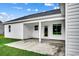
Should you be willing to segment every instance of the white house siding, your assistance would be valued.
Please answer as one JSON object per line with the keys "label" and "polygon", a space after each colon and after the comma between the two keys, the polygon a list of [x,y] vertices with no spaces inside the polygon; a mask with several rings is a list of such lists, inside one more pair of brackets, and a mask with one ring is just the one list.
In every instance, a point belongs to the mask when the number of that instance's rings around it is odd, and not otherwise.
{"label": "white house siding", "polygon": [[[42,38],[49,39],[55,39],[60,40],[64,40],[64,36],[65,32],[64,29],[65,31],[64,24],[64,20],[59,20],[61,21],[55,21],[43,22],[42,25],[42,30],[41,34]],[[54,35],[53,32],[53,24],[61,24],[62,25],[61,28],[62,26],[61,31],[61,35]],[[44,27],[47,26],[48,26],[48,37],[45,37],[44,34]]]}
{"label": "white house siding", "polygon": [[[22,39],[23,39],[23,24],[21,23],[17,23],[15,24],[11,24],[5,25],[5,37],[11,38]],[[11,25],[11,32],[9,32],[8,26]]]}
{"label": "white house siding", "polygon": [[74,55],[78,56],[79,54],[79,3],[74,3],[76,4],[72,3],[70,4],[66,4],[66,32],[67,32],[66,36],[67,34],[66,39],[66,55],[69,55],[76,56]]}
{"label": "white house siding", "polygon": [[38,38],[39,37],[38,34],[39,33],[37,29],[37,31],[34,30],[34,26],[39,24],[37,23],[30,23],[28,24],[24,24],[24,32],[23,37],[24,39],[31,38]]}
{"label": "white house siding", "polygon": [[24,24],[23,29],[23,38],[25,39],[34,37],[32,35],[33,31],[33,27],[32,24]]}
{"label": "white house siding", "polygon": [[37,24],[39,23],[34,23],[32,27],[34,28],[32,28],[33,32],[32,37],[37,38],[39,38],[39,30],[36,30],[35,32],[34,27],[36,25],[40,26]]}

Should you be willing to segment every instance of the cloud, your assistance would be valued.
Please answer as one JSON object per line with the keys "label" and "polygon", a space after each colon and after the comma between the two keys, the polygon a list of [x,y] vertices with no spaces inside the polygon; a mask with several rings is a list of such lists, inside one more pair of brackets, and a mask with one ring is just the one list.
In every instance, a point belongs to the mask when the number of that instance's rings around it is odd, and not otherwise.
{"label": "cloud", "polygon": [[7,13],[5,12],[1,12],[0,15],[1,16],[7,15]]}
{"label": "cloud", "polygon": [[15,9],[22,10],[24,8],[20,7],[12,7]]}
{"label": "cloud", "polygon": [[27,11],[31,11],[30,7],[29,9],[28,7]]}
{"label": "cloud", "polygon": [[55,9],[59,9],[59,7],[57,6],[55,7],[53,8]]}
{"label": "cloud", "polygon": [[28,3],[23,3],[26,5],[28,5]]}
{"label": "cloud", "polygon": [[14,18],[14,15],[6,13],[7,12],[0,12],[0,20],[4,22],[6,21]]}
{"label": "cloud", "polygon": [[41,11],[44,12],[46,12],[46,10]]}
{"label": "cloud", "polygon": [[27,11],[33,11],[35,12],[40,11],[36,8],[37,9],[32,9],[28,8]]}
{"label": "cloud", "polygon": [[40,10],[36,9],[35,9],[36,12]]}
{"label": "cloud", "polygon": [[5,12],[1,12],[0,15],[0,20],[3,21],[7,20],[8,18],[8,14]]}
{"label": "cloud", "polygon": [[4,16],[0,16],[1,20],[3,17]]}
{"label": "cloud", "polygon": [[45,6],[54,6],[54,4],[50,3],[44,3]]}

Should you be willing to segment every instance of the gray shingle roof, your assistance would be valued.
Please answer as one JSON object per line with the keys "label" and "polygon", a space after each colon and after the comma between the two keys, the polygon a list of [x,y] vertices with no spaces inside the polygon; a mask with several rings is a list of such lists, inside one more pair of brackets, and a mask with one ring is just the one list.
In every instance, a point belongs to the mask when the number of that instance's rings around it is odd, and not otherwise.
{"label": "gray shingle roof", "polygon": [[39,17],[49,15],[61,13],[60,9],[54,9],[56,10],[52,10],[44,12],[33,14],[21,17],[13,20],[7,21],[8,22],[16,21],[26,19],[37,17]]}

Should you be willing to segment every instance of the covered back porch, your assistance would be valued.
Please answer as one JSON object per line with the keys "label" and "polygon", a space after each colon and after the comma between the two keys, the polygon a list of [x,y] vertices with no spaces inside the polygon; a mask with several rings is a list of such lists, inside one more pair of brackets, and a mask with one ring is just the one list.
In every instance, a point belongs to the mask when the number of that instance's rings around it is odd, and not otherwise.
{"label": "covered back porch", "polygon": [[42,42],[42,39],[53,40],[53,39],[56,40],[66,40],[64,39],[65,33],[65,29],[64,20],[52,20],[54,21],[50,20],[52,21],[33,21],[24,23],[23,30],[23,39],[27,39],[34,38],[38,40],[40,42]]}

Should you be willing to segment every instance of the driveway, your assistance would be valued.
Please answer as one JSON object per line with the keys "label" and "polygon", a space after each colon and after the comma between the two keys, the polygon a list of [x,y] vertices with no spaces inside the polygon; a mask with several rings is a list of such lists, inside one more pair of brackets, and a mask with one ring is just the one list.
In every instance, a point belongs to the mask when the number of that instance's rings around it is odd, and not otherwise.
{"label": "driveway", "polygon": [[52,40],[49,41],[43,40],[45,42],[39,43],[37,39],[27,39],[29,40],[19,41],[16,42],[5,44],[12,47],[21,49],[35,52],[43,54],[46,54],[55,56],[59,55],[58,56],[62,55],[60,56],[64,56],[64,42],[60,41],[56,41]]}

